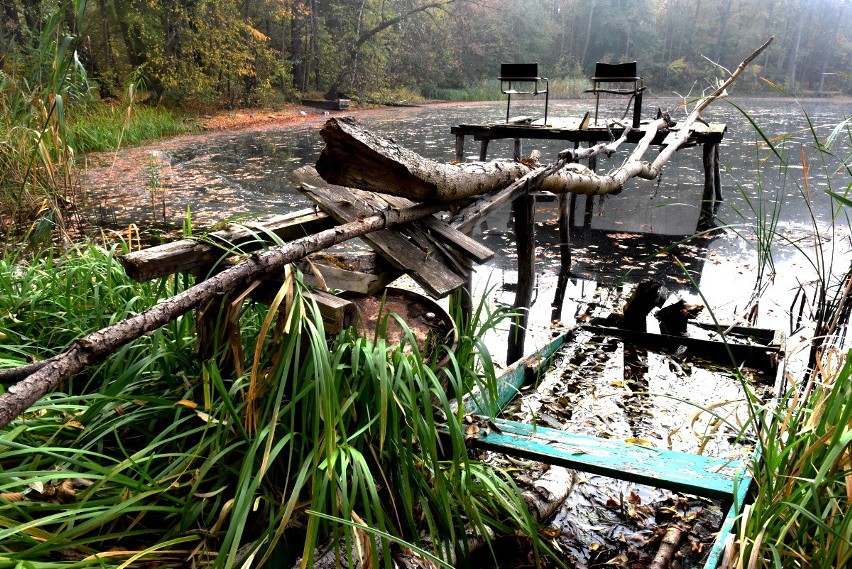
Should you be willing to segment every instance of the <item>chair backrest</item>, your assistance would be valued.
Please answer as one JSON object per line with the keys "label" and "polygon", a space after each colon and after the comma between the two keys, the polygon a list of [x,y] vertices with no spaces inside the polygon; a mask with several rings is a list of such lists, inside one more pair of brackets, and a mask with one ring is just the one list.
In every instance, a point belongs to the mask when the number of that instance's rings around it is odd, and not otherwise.
{"label": "chair backrest", "polygon": [[613,64],[609,63],[599,63],[596,64],[594,77],[591,80],[598,81],[630,81],[638,79],[636,62],[630,62]]}
{"label": "chair backrest", "polygon": [[532,81],[540,79],[538,72],[538,63],[502,63],[500,69],[500,80],[509,81],[527,80]]}

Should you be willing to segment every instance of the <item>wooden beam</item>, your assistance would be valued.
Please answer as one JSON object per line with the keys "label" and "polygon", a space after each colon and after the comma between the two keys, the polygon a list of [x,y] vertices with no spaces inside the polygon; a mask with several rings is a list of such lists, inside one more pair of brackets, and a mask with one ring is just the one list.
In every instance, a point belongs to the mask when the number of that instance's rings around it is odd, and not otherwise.
{"label": "wooden beam", "polygon": [[576,434],[550,428],[493,418],[491,429],[480,429],[479,436],[470,438],[469,443],[475,447],[619,479],[704,497],[732,501],[736,482],[747,472],[745,465],[739,461],[630,444],[621,440]]}
{"label": "wooden beam", "polygon": [[269,243],[272,234],[286,242],[328,229],[335,224],[334,218],[310,208],[283,215],[278,215],[248,220],[225,230],[213,232],[198,238],[184,239],[129,253],[118,258],[129,276],[138,281],[145,281],[184,271],[196,273],[206,270],[221,259],[228,252],[250,252],[262,249]]}

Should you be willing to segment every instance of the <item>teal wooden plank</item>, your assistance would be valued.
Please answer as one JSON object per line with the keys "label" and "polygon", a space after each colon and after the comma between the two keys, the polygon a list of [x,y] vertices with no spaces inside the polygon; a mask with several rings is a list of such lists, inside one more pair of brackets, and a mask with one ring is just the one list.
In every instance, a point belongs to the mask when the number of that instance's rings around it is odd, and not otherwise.
{"label": "teal wooden plank", "polygon": [[559,430],[503,420],[495,420],[490,423],[497,429],[481,429],[477,437],[472,437],[470,442],[476,447],[620,479],[699,496],[732,501],[734,493],[734,480],[742,475],[744,467],[741,462],[625,443],[624,441],[569,433]]}
{"label": "teal wooden plank", "polygon": [[566,342],[570,332],[565,332],[556,337],[550,343],[533,354],[516,362],[507,368],[497,380],[497,400],[490,405],[484,398],[477,393],[471,393],[464,397],[465,408],[476,414],[492,416],[497,414],[518,394],[521,387],[549,367],[551,358]]}
{"label": "teal wooden plank", "polygon": [[[736,485],[734,499],[729,509],[712,547],[708,553],[707,560],[702,569],[717,569],[720,565],[725,549],[725,544],[727,537],[734,529],[734,525],[742,510],[751,487],[753,479],[746,469],[743,476]],[[755,458],[760,456],[759,447],[755,453]]]}

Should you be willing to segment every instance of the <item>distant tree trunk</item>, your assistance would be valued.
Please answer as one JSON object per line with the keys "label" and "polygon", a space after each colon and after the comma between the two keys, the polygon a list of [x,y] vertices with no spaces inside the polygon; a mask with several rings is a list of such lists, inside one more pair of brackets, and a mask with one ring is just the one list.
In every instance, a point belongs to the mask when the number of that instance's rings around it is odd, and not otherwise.
{"label": "distant tree trunk", "polygon": [[714,59],[715,63],[720,63],[722,54],[724,40],[727,30],[730,13],[732,5],[732,0],[727,0],[721,14],[719,31],[717,36]]}
{"label": "distant tree trunk", "polygon": [[[801,13],[799,19],[793,47],[790,58],[790,62],[788,76],[788,87],[791,92],[795,92],[797,65],[799,57],[799,52],[801,44],[801,40],[806,18],[804,17],[804,13]],[[806,12],[808,9],[806,6],[803,10]]]}
{"label": "distant tree trunk", "polygon": [[306,71],[302,38],[302,34],[304,23],[302,16],[295,10],[290,20],[290,53],[293,63],[292,71],[293,77],[293,86],[298,90],[302,92],[306,90]]}
{"label": "distant tree trunk", "polygon": [[836,14],[834,18],[830,20],[830,28],[829,37],[825,44],[827,48],[822,50],[822,63],[820,71],[820,75],[818,81],[817,93],[822,94],[824,87],[826,73],[828,73],[829,65],[834,55],[834,50],[829,47],[835,45],[840,22],[845,21],[844,16],[844,10],[847,4],[838,4]]}
{"label": "distant tree trunk", "polygon": [[587,22],[587,27],[585,40],[580,60],[581,66],[586,67],[586,59],[591,38],[592,25],[596,3],[596,0],[592,0],[589,5],[589,14]]}

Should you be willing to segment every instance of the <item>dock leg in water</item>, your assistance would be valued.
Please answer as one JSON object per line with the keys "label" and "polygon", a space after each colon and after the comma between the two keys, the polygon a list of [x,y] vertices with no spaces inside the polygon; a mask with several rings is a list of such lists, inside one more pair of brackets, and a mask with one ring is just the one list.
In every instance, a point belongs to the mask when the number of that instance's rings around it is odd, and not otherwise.
{"label": "dock leg in water", "polygon": [[571,259],[570,214],[571,205],[573,200],[573,195],[569,197],[566,193],[558,195],[558,217],[560,260],[560,269],[552,308],[551,321],[560,321],[567,287],[567,283],[570,277]]}
{"label": "dock leg in water", "polygon": [[507,365],[523,357],[529,309],[532,299],[535,276],[535,242],[534,221],[535,197],[527,195],[516,199],[513,203],[514,220],[518,259],[518,277],[514,307],[518,314],[513,319],[510,328],[507,355]]}

